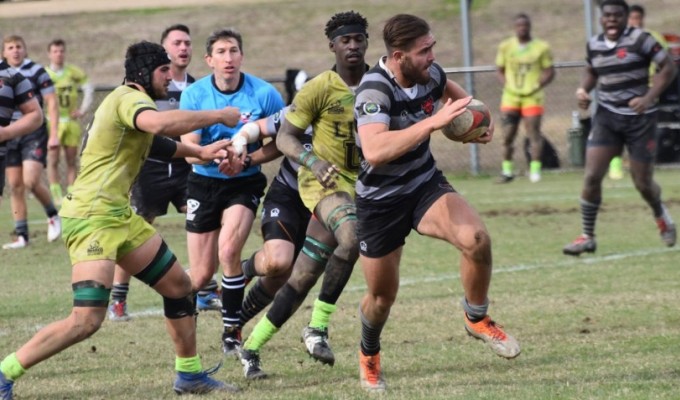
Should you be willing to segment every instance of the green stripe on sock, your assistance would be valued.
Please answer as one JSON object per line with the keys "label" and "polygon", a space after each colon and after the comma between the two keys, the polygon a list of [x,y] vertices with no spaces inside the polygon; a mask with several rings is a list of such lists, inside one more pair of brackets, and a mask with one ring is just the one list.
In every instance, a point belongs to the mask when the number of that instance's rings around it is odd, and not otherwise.
{"label": "green stripe on sock", "polygon": [[327,329],[330,321],[330,315],[336,311],[337,307],[336,305],[327,303],[320,300],[316,299],[314,303],[314,306],[309,326],[313,328],[322,329]]}

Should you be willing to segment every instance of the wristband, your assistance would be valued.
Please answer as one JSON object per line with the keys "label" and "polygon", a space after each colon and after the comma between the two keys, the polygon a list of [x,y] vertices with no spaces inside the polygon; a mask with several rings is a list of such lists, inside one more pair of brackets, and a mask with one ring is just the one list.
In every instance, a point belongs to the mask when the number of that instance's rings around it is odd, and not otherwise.
{"label": "wristband", "polygon": [[299,158],[300,164],[304,165],[309,169],[311,170],[311,168],[315,161],[319,160],[318,159],[311,151],[304,151],[300,156]]}

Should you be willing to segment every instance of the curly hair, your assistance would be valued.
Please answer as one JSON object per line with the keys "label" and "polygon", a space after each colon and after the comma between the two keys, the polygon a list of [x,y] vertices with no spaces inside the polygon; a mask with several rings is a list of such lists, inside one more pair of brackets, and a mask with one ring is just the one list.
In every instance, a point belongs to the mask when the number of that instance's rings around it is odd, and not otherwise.
{"label": "curly hair", "polygon": [[[368,23],[367,19],[357,12],[353,11],[335,13],[327,23],[325,29],[325,34],[328,39],[333,39],[332,34],[339,28],[343,26],[352,25],[357,25],[362,26],[366,31],[368,27]],[[368,34],[365,35],[368,37]]]}

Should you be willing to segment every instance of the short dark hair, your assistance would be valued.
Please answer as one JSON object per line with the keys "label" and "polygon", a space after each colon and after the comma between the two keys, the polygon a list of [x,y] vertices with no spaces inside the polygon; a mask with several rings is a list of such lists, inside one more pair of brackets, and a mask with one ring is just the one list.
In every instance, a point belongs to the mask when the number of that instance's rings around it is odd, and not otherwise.
{"label": "short dark hair", "polygon": [[600,4],[600,10],[603,10],[605,6],[618,6],[623,7],[626,14],[630,13],[629,12],[629,7],[626,1],[624,0],[602,0]]}
{"label": "short dark hair", "polygon": [[58,47],[62,47],[66,48],[66,44],[64,40],[60,38],[56,38],[49,42],[47,48],[48,52],[54,46]]}
{"label": "short dark hair", "polygon": [[[326,24],[325,29],[325,34],[328,39],[333,39],[332,34],[339,28],[343,26],[354,25],[358,25],[364,28],[366,31],[368,27],[368,23],[367,19],[357,12],[350,10],[352,11],[336,13],[331,18]],[[368,34],[365,35],[368,37]]]}
{"label": "short dark hair", "polygon": [[239,49],[243,54],[243,49],[242,36],[238,31],[233,28],[226,28],[215,31],[207,38],[206,43],[206,53],[211,56],[214,43],[220,40],[232,38],[236,40],[238,44]]}
{"label": "short dark hair", "polygon": [[519,12],[521,13],[517,13],[513,18],[513,21],[515,21],[519,19],[525,19],[530,23],[531,23],[531,19],[530,18],[526,13],[522,12]]}
{"label": "short dark hair", "polygon": [[645,10],[643,6],[638,4],[634,4],[630,6],[630,8],[629,12],[631,13],[636,12],[642,15],[643,16],[645,16]]}
{"label": "short dark hair", "polygon": [[190,35],[190,30],[186,25],[182,24],[174,24],[168,27],[162,32],[160,42],[162,44],[169,34],[170,32],[175,31],[180,31],[184,32],[189,35]]}
{"label": "short dark hair", "polygon": [[395,49],[407,51],[411,49],[417,39],[431,32],[429,24],[421,18],[410,14],[398,14],[387,20],[383,29],[383,39],[387,49],[390,53]]}

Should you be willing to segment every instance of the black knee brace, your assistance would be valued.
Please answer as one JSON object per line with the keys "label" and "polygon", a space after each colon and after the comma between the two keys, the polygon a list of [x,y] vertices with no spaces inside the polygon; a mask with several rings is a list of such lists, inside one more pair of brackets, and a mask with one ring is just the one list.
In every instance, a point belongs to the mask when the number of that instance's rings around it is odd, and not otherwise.
{"label": "black knee brace", "polygon": [[163,296],[163,300],[164,312],[165,317],[169,319],[178,319],[183,318],[189,316],[193,316],[195,313],[195,307],[193,299],[193,293],[186,296],[178,299],[174,299]]}

